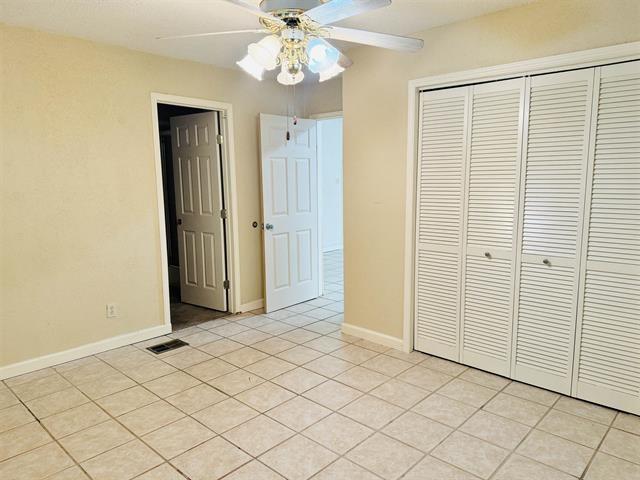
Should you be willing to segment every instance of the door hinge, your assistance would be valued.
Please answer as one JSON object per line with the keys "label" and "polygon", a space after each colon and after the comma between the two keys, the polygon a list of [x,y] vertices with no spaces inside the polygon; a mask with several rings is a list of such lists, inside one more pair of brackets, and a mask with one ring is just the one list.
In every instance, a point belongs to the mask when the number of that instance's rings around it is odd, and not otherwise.
{"label": "door hinge", "polygon": [[220,134],[219,133],[216,137],[217,144],[223,144],[224,136]]}
{"label": "door hinge", "polygon": [[220,211],[220,215],[222,219],[226,219],[228,218],[228,214],[227,209],[223,209]]}
{"label": "door hinge", "polygon": [[230,288],[230,281],[228,280],[224,280],[223,283],[223,288],[227,290]]}

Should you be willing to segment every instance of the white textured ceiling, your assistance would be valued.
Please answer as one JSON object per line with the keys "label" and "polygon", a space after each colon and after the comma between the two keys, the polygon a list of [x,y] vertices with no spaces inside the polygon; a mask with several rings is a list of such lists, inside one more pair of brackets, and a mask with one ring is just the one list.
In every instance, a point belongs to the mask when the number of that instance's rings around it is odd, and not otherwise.
{"label": "white textured ceiling", "polygon": [[[73,36],[161,55],[197,61],[224,67],[235,67],[234,62],[245,54],[247,45],[261,36],[249,34],[178,40],[156,40],[155,36],[254,28],[260,27],[256,17],[222,0],[0,0],[0,22]],[[339,25],[396,34],[408,34],[531,2],[533,0],[394,0],[390,6],[343,21]],[[246,0],[257,5],[260,0]]]}

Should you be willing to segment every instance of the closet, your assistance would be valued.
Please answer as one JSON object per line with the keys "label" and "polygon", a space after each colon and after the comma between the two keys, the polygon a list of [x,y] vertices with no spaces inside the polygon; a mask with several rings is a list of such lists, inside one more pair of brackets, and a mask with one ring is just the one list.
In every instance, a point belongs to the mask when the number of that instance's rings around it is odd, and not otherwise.
{"label": "closet", "polygon": [[640,61],[422,92],[420,96],[416,218],[415,313],[415,349],[569,395],[640,414]]}

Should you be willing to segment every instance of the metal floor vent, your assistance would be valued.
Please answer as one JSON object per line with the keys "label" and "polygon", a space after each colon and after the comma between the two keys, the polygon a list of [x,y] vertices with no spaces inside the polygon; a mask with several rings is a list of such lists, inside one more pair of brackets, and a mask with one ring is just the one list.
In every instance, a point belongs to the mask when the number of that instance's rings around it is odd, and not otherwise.
{"label": "metal floor vent", "polygon": [[156,354],[164,353],[164,352],[182,347],[189,344],[179,339],[175,339],[160,344],[149,347],[146,349]]}

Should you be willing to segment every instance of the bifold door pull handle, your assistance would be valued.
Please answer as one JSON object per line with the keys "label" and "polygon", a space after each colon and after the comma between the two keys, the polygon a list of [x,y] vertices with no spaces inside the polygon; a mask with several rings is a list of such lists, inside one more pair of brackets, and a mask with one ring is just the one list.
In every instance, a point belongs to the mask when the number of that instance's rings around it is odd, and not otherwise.
{"label": "bifold door pull handle", "polygon": [[490,252],[485,252],[484,255],[486,258],[491,259],[492,256],[491,256]]}
{"label": "bifold door pull handle", "polygon": [[542,263],[548,266],[552,263],[547,259],[544,259]]}

